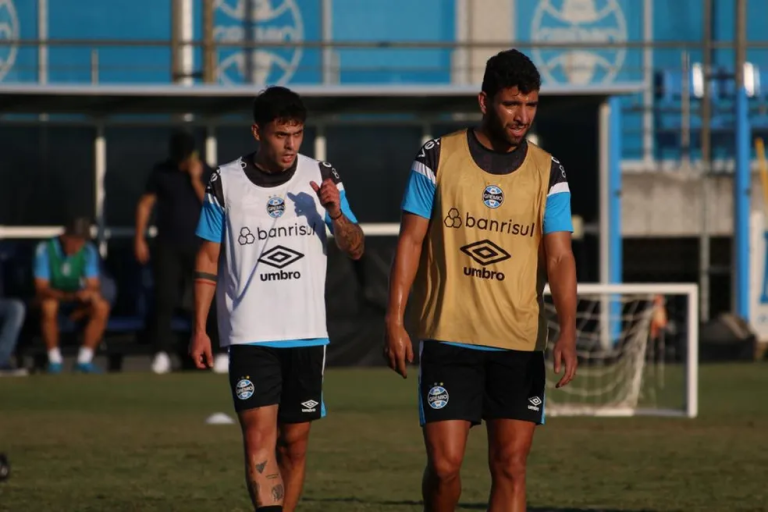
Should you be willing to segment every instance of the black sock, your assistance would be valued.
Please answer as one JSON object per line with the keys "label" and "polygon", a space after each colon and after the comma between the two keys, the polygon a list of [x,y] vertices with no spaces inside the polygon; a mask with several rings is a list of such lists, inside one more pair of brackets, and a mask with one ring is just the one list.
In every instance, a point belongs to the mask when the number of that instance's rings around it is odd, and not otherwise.
{"label": "black sock", "polygon": [[282,512],[284,507],[280,506],[265,506],[261,507],[257,507],[256,512]]}

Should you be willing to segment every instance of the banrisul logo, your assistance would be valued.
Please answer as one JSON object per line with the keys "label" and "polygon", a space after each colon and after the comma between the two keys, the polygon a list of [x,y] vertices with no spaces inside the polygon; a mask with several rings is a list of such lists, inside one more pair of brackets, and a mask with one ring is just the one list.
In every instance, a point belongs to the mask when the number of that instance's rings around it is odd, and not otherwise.
{"label": "banrisul logo", "polygon": [[[533,42],[577,43],[621,43],[627,41],[628,35],[625,15],[617,0],[539,0],[531,25],[531,38]],[[546,81],[579,85],[613,82],[623,65],[626,55],[626,48],[585,48],[571,49],[538,47],[533,49],[533,58]]]}
{"label": "banrisul logo", "polygon": [[468,212],[463,216],[457,208],[451,208],[446,216],[443,220],[445,227],[453,229],[465,228],[476,229],[483,231],[489,231],[518,236],[534,237],[536,226],[535,221],[528,224],[523,224],[512,219],[503,220],[499,220],[476,216]]}
{"label": "banrisul logo", "polygon": [[[259,42],[280,43],[301,42],[304,38],[304,29],[301,12],[295,0],[216,0],[216,24],[214,30],[214,36],[217,41],[234,42]],[[301,46],[260,46],[250,48],[242,48],[222,47],[219,53],[218,79],[225,84],[284,85],[291,79],[301,62],[302,50]]]}
{"label": "banrisul logo", "polygon": [[504,200],[504,194],[502,190],[499,186],[493,185],[489,185],[484,188],[483,194],[483,203],[489,208],[494,209],[499,208],[502,204]]}

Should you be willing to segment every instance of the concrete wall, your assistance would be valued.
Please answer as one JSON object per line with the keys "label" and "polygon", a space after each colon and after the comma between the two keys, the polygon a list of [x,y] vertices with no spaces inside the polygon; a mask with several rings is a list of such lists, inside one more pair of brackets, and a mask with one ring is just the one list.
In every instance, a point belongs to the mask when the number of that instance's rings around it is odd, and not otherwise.
{"label": "concrete wall", "polygon": [[[624,236],[631,237],[665,236],[676,237],[685,237],[698,236],[701,230],[702,206],[702,194],[700,180],[697,175],[678,171],[673,173],[661,172],[653,172],[623,175],[622,188],[622,232]],[[708,208],[709,232],[715,236],[730,236],[733,231],[733,196],[731,175],[712,178]],[[763,196],[759,175],[753,173],[752,190],[752,210],[762,208]]]}
{"label": "concrete wall", "polygon": [[[466,39],[475,42],[487,42],[510,41],[515,39],[514,20],[515,0],[485,0],[481,2],[470,0],[458,0],[465,2],[464,12],[466,12],[465,20],[457,19],[458,24],[464,24],[466,33]],[[473,49],[468,51],[467,62],[469,83],[478,84],[482,82],[484,70],[487,59],[500,51],[508,49],[507,47]]]}

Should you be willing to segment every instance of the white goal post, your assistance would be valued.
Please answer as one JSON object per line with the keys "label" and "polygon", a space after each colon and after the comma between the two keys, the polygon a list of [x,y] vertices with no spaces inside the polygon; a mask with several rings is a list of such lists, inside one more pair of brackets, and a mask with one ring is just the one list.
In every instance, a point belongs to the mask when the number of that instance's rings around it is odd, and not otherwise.
{"label": "white goal post", "polygon": [[576,378],[564,388],[554,388],[561,375],[554,375],[552,352],[559,330],[556,313],[549,288],[545,288],[544,300],[549,336],[546,355],[548,368],[545,412],[547,416],[588,416],[621,417],[645,415],[695,418],[698,413],[698,288],[696,284],[630,283],[624,284],[578,284],[577,349],[579,364]]}

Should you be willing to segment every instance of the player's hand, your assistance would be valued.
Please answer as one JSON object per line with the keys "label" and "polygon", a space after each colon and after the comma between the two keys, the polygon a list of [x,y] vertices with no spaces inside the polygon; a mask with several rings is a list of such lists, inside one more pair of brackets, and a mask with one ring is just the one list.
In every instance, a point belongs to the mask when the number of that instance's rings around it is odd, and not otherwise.
{"label": "player's hand", "polygon": [[554,361],[554,370],[556,374],[560,374],[561,368],[565,369],[562,377],[556,385],[556,389],[562,387],[568,384],[575,377],[578,364],[576,349],[576,342],[574,336],[561,336],[555,344],[553,353]]}
{"label": "player's hand", "polygon": [[75,292],[75,297],[77,301],[84,303],[89,303],[93,301],[97,298],[97,294],[94,290],[86,289],[82,289]]}
{"label": "player's hand", "polygon": [[330,178],[326,178],[320,185],[313,181],[309,183],[318,196],[321,204],[328,212],[331,217],[337,217],[340,212],[340,193],[337,187]]}
{"label": "player's hand", "polygon": [[195,152],[189,159],[186,165],[186,170],[192,180],[199,180],[203,173],[203,163]]}
{"label": "player's hand", "polygon": [[411,340],[408,334],[402,324],[387,324],[386,329],[384,349],[384,356],[387,361],[390,368],[399,374],[404,378],[407,378],[407,367],[406,363],[412,363],[414,358],[413,350]]}
{"label": "player's hand", "polygon": [[213,359],[211,341],[209,337],[205,331],[199,331],[195,329],[193,332],[190,342],[189,349],[189,354],[197,369],[205,369],[213,367]]}
{"label": "player's hand", "polygon": [[134,248],[136,258],[139,263],[143,265],[148,262],[150,257],[148,245],[146,241],[143,237],[137,237],[135,241]]}

